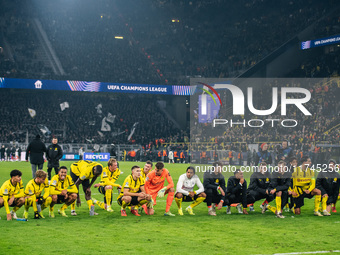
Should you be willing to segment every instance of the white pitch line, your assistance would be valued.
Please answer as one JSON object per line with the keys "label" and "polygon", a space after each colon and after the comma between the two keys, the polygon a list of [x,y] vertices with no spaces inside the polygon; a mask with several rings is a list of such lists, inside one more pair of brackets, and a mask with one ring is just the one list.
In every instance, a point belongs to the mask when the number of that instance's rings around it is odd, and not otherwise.
{"label": "white pitch line", "polygon": [[[272,255],[292,255],[309,254],[314,254],[331,253],[340,253],[340,250],[330,250],[326,251],[314,251],[304,252],[300,252],[284,253],[279,253],[269,254]],[[258,255],[270,255],[268,254],[255,254]]]}

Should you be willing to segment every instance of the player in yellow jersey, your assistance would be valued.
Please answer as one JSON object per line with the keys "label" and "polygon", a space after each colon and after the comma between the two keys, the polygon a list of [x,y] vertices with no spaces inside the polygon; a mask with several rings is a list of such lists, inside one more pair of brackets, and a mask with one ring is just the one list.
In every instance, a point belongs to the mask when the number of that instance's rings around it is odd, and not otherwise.
{"label": "player in yellow jersey", "polygon": [[144,180],[145,182],[146,177],[152,170],[153,163],[150,160],[146,161],[146,162],[143,168],[141,168],[141,176]]}
{"label": "player in yellow jersey", "polygon": [[[93,202],[91,198],[91,188],[98,176],[102,173],[103,167],[100,163],[85,160],[81,160],[71,165],[71,176],[78,190],[77,203],[77,207],[81,206],[81,202],[79,194],[79,185],[82,184],[83,190],[85,194],[85,198],[89,207],[90,215],[98,215],[94,211],[94,207]],[[76,215],[75,210],[75,202],[71,206],[71,215]],[[91,183],[89,182],[91,178]]]}
{"label": "player in yellow jersey", "polygon": [[95,184],[94,187],[97,188],[100,193],[104,195],[104,203],[93,199],[93,202],[99,206],[103,209],[108,211],[109,212],[113,212],[113,210],[111,206],[112,200],[112,191],[113,187],[118,187],[116,188],[120,191],[117,193],[120,193],[121,187],[121,185],[115,183],[118,179],[121,173],[121,171],[117,166],[117,160],[113,158],[111,158],[108,162],[108,166],[103,169],[101,176],[101,180],[99,184]]}
{"label": "player in yellow jersey", "polygon": [[[139,166],[133,166],[131,170],[133,172],[124,180],[123,187],[117,199],[118,204],[121,206],[121,216],[127,216],[126,211],[126,206],[132,206],[131,211],[134,215],[139,216],[138,211],[133,207],[137,205],[140,206],[147,203],[148,208],[152,209],[153,203],[151,195],[145,193],[144,183],[145,183],[141,175],[141,170]],[[149,214],[152,214],[151,210]]]}
{"label": "player in yellow jersey", "polygon": [[70,175],[67,175],[67,167],[65,166],[61,166],[57,175],[53,176],[50,183],[50,194],[52,198],[52,201],[50,205],[49,215],[51,218],[55,218],[54,211],[54,205],[57,204],[64,204],[58,212],[64,217],[68,217],[65,212],[66,208],[74,202],[77,198],[78,189],[77,188],[72,179]]}
{"label": "player in yellow jersey", "polygon": [[293,184],[291,193],[293,197],[295,212],[298,216],[301,212],[301,208],[304,204],[304,198],[308,198],[310,199],[315,195],[314,208],[314,216],[323,216],[319,211],[319,206],[321,199],[321,192],[319,189],[315,188],[316,184],[316,180],[314,171],[310,168],[311,164],[311,159],[307,156],[303,156],[301,160],[302,164],[294,169],[294,173],[292,174]]}
{"label": "player in yellow jersey", "polygon": [[[21,181],[22,172],[16,169],[10,172],[10,175],[11,179],[10,179],[3,183],[3,184],[0,189],[0,208],[4,206],[6,210],[7,218],[7,220],[16,219],[17,219],[16,211],[25,203],[23,182]],[[9,207],[14,207],[12,211],[10,211]]]}
{"label": "player in yellow jersey", "polygon": [[[25,194],[26,196],[25,203],[24,218],[28,219],[28,212],[30,206],[31,208],[32,205],[35,214],[34,217],[36,219],[44,218],[42,211],[50,205],[52,201],[52,199],[49,195],[49,186],[46,172],[42,170],[38,170],[36,173],[36,177],[28,182],[25,189]],[[42,196],[42,194],[44,190],[44,194]]]}
{"label": "player in yellow jersey", "polygon": [[[144,182],[147,176],[149,172],[150,173],[152,170],[153,163],[149,160],[147,160],[143,168],[141,168],[141,176],[144,180]],[[138,208],[138,212],[141,213],[142,213],[143,209],[144,209],[145,214],[148,214],[148,209],[145,203],[143,206]]]}

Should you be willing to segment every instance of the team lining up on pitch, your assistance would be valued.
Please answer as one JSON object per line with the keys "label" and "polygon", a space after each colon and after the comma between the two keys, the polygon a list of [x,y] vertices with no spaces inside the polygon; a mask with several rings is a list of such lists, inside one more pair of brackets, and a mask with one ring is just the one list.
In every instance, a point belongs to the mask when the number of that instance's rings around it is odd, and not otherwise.
{"label": "team lining up on pitch", "polygon": [[[330,216],[331,206],[336,203],[339,194],[340,178],[335,160],[330,160],[328,169],[319,173],[316,179],[314,170],[310,169],[311,159],[305,155],[301,160],[302,165],[298,166],[296,157],[291,158],[288,164],[291,171],[285,171],[286,161],[278,161],[278,171],[271,173],[267,170],[267,163],[263,162],[259,163],[259,171],[252,173],[249,188],[241,170],[237,169],[227,182],[221,172],[223,165],[219,162],[214,163],[214,171],[204,173],[203,184],[195,173],[195,168],[190,166],[186,169],[186,173],[180,176],[175,190],[173,181],[169,171],[164,168],[163,162],[156,163],[154,170],[152,161],[147,161],[144,167],[133,166],[130,174],[124,181],[122,186],[116,183],[121,173],[116,160],[112,158],[107,162],[108,166],[103,168],[102,164],[96,162],[81,160],[72,164],[70,176],[65,166],[60,167],[58,172],[49,182],[46,171],[38,170],[34,178],[28,182],[25,188],[21,179],[22,172],[18,170],[12,170],[10,174],[11,178],[2,184],[0,191],[0,207],[5,207],[7,215],[7,220],[18,219],[16,212],[24,205],[24,212],[23,217],[27,220],[29,208],[33,207],[34,219],[44,218],[42,211],[49,207],[49,217],[55,218],[54,209],[55,204],[62,204],[58,212],[61,216],[68,217],[65,211],[71,205],[71,215],[76,216],[76,204],[80,206],[79,186],[82,185],[90,215],[98,215],[95,211],[95,204],[109,212],[113,212],[112,205],[112,188],[117,187],[119,194],[116,201],[121,207],[121,216],[127,216],[126,209],[130,208],[132,214],[140,216],[143,212],[148,215],[153,215],[157,197],[163,197],[167,194],[165,216],[176,216],[169,211],[174,198],[178,208],[178,214],[183,216],[182,202],[192,202],[185,210],[189,215],[194,215],[193,208],[204,201],[208,204],[208,215],[216,216],[216,211],[226,206],[226,213],[231,214],[231,205],[235,203],[239,213],[248,214],[247,209],[254,211],[254,203],[259,200],[265,199],[261,206],[263,214],[268,208],[279,218],[285,218],[282,214],[283,209],[291,210],[296,214],[300,214],[305,198],[311,198],[315,195],[314,206],[314,216]],[[91,198],[91,189],[92,185],[104,196],[104,202]],[[99,174],[101,178],[100,183],[94,184]],[[276,207],[267,204],[275,199]],[[322,205],[322,215],[319,211],[320,201]],[[167,179],[168,185],[163,185]],[[195,185],[199,188],[194,191]],[[13,207],[12,212],[9,207]]]}

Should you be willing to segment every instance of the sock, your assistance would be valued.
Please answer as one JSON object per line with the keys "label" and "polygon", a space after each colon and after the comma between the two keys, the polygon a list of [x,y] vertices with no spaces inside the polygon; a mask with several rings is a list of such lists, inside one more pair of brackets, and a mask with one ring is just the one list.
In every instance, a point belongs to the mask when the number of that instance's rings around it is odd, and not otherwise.
{"label": "sock", "polygon": [[175,201],[179,209],[183,208],[181,206],[183,198],[179,198],[175,197]]}
{"label": "sock", "polygon": [[111,206],[111,201],[112,193],[112,189],[107,189],[105,192],[106,202],[107,206]]}
{"label": "sock", "polygon": [[75,211],[76,201],[74,201],[71,205],[71,211]]}
{"label": "sock", "polygon": [[44,203],[42,204],[41,209],[43,210],[48,207],[51,203],[52,201],[52,197],[47,197]]}
{"label": "sock", "polygon": [[93,201],[91,199],[86,201],[89,207],[89,210],[91,210],[91,206],[93,205]]}
{"label": "sock", "polygon": [[174,198],[174,192],[169,192],[167,197],[166,206],[166,212],[169,212],[170,208]]}
{"label": "sock", "polygon": [[[61,208],[60,210],[63,211],[67,209],[68,205],[64,204]],[[72,205],[71,203],[71,207],[72,209]]]}
{"label": "sock", "polygon": [[148,214],[148,212],[147,205],[145,204],[141,206],[143,207],[141,208],[143,208],[145,213]]}
{"label": "sock", "polygon": [[321,199],[321,195],[316,195],[315,198],[314,211],[319,211],[319,206]]}
{"label": "sock", "polygon": [[189,206],[192,208],[193,208],[201,203],[205,200],[205,197],[199,197]]}
{"label": "sock", "polygon": [[98,201],[94,199],[93,198],[93,202],[98,205],[98,206],[104,210],[106,210],[105,205],[105,203],[100,201]]}
{"label": "sock", "polygon": [[38,210],[36,201],[35,200],[34,202],[32,198],[29,199],[32,199],[32,206],[34,211],[35,212],[39,211]]}
{"label": "sock", "polygon": [[49,211],[52,212],[54,211],[54,206],[50,206],[50,207]]}
{"label": "sock", "polygon": [[281,212],[281,197],[277,196],[276,197],[275,199],[276,203],[276,208],[277,212]]}
{"label": "sock", "polygon": [[124,208],[126,208],[128,204],[123,200],[122,199],[122,204],[121,209],[124,210],[126,209]]}
{"label": "sock", "polygon": [[32,198],[28,198],[25,200],[24,209],[26,211],[30,210],[29,209],[30,203],[30,199]]}
{"label": "sock", "polygon": [[275,214],[276,212],[276,207],[269,205],[267,205],[267,209],[268,209]]}
{"label": "sock", "polygon": [[328,197],[323,197],[322,200],[322,211],[325,211],[327,207],[327,203]]}
{"label": "sock", "polygon": [[284,206],[287,208],[289,208],[289,204],[288,203]]}
{"label": "sock", "polygon": [[207,207],[209,208],[209,209],[213,207],[211,205]]}
{"label": "sock", "polygon": [[13,208],[13,212],[15,212],[20,208],[18,207],[17,206]]}
{"label": "sock", "polygon": [[266,199],[262,204],[262,205],[267,204],[268,204],[268,201]]}

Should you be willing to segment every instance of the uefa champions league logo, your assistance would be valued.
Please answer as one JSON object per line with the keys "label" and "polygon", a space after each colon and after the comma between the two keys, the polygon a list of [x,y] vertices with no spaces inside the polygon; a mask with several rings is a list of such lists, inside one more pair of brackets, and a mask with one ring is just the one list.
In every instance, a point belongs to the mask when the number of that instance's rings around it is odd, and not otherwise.
{"label": "uefa champions league logo", "polygon": [[35,84],[35,88],[37,89],[41,89],[43,84],[42,83],[40,80],[38,80],[33,84]]}

